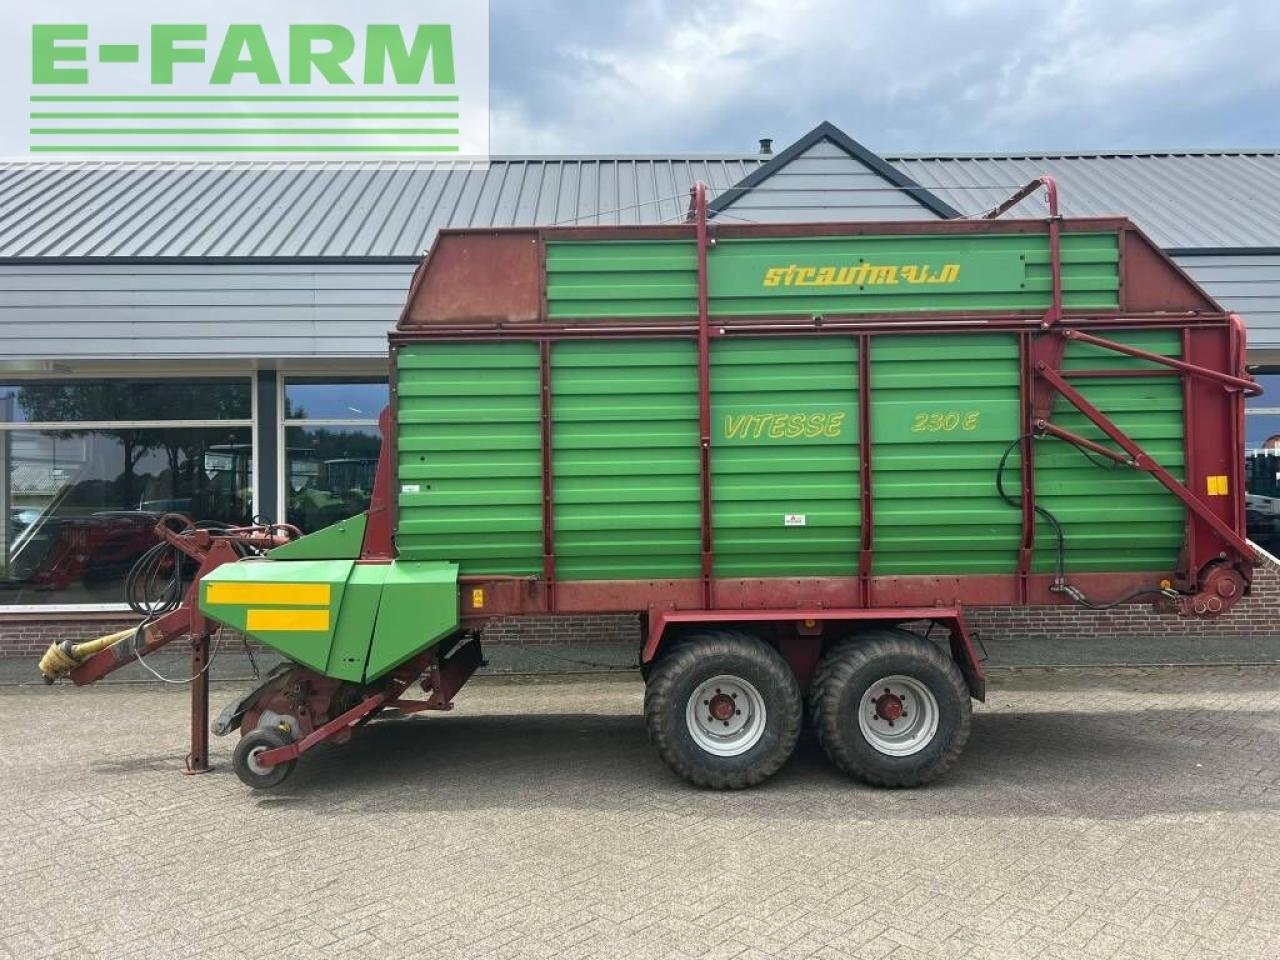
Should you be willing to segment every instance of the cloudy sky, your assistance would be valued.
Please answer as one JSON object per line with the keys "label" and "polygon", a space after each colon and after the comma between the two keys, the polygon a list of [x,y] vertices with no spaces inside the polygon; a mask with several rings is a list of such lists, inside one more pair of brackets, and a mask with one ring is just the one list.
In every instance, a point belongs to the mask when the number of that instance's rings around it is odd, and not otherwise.
{"label": "cloudy sky", "polygon": [[1280,1],[1267,0],[775,0],[492,0],[491,129],[493,153],[749,151],[763,135],[783,146],[822,120],[830,120],[877,152],[978,151],[1145,148],[1280,147]]}

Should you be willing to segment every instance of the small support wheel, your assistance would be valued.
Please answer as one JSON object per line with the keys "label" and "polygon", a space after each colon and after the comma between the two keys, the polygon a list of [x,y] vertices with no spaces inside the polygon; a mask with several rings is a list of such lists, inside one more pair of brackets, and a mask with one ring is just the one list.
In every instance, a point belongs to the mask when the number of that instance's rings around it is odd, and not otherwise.
{"label": "small support wheel", "polygon": [[800,729],[801,695],[793,672],[776,650],[752,635],[736,631],[712,630],[690,636],[665,653],[649,673],[645,697],[645,717],[650,739],[667,766],[693,784],[714,789],[741,789],[767,780],[783,766],[794,750]]}
{"label": "small support wheel", "polygon": [[251,788],[263,790],[272,788],[283,782],[291,773],[296,763],[296,759],[270,766],[259,763],[257,758],[267,751],[287,745],[291,740],[284,732],[274,727],[263,727],[252,731],[242,737],[233,752],[232,761],[233,769],[240,780]]}
{"label": "small support wheel", "polygon": [[867,632],[830,650],[820,663],[810,693],[810,705],[819,742],[831,760],[845,773],[875,786],[902,788],[921,786],[942,776],[955,762],[968,739],[971,713],[969,690],[955,662],[934,643],[903,629],[884,629]]}

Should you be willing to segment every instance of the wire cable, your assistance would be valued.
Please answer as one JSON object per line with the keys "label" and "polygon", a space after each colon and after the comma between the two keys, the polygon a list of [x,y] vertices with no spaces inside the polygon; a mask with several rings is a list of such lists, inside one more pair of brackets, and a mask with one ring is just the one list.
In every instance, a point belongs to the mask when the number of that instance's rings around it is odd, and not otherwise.
{"label": "wire cable", "polygon": [[[1033,502],[1032,507],[1036,514],[1053,528],[1056,540],[1055,579],[1049,591],[1068,595],[1075,603],[1088,609],[1097,611],[1106,610],[1129,603],[1140,597],[1150,595],[1171,599],[1179,598],[1178,592],[1158,587],[1140,587],[1112,601],[1099,603],[1091,600],[1078,588],[1068,583],[1066,579],[1066,543],[1065,530],[1056,516],[1046,508]],[[1043,435],[1028,431],[1014,439],[1005,449],[998,464],[995,477],[997,492],[1006,503],[1020,510],[1023,505],[1021,498],[1014,498],[1006,490],[1004,484],[1004,473],[1010,457],[1023,441],[1041,439]],[[1117,464],[1113,462],[1105,464],[1077,445],[1071,444],[1096,465],[1112,470]]]}

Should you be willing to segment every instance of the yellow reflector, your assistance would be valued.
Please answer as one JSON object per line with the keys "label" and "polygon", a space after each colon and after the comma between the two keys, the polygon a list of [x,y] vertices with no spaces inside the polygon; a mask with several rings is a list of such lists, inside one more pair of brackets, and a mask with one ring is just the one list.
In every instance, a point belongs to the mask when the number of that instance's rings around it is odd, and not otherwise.
{"label": "yellow reflector", "polygon": [[483,588],[473,588],[471,596],[472,600],[471,606],[475,609],[483,609],[485,602],[485,594]]}
{"label": "yellow reflector", "polygon": [[1207,494],[1210,496],[1224,496],[1229,494],[1228,479],[1227,475],[1217,475],[1213,476],[1207,476]]}
{"label": "yellow reflector", "polygon": [[252,609],[247,612],[246,627],[247,631],[278,632],[323,632],[329,629],[330,617],[328,609]]}
{"label": "yellow reflector", "polygon": [[330,583],[289,583],[213,582],[207,585],[206,602],[210,604],[328,606],[330,602]]}

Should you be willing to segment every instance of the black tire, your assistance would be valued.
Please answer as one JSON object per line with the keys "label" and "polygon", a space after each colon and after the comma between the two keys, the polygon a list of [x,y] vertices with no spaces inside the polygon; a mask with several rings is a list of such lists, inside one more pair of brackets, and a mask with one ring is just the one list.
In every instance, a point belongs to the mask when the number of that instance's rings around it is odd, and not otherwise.
{"label": "black tire", "polygon": [[[820,663],[810,690],[810,705],[819,742],[833,763],[845,773],[871,785],[893,788],[907,788],[925,785],[943,775],[958,758],[970,734],[971,704],[967,686],[954,661],[932,642],[903,629],[882,629],[864,633],[831,649]],[[876,747],[864,734],[858,719],[863,699],[880,680],[903,675],[926,687],[937,707],[937,729],[917,751],[906,755],[892,755]],[[881,718],[874,721],[892,727],[892,721]],[[905,698],[898,702],[897,710],[905,709]]]}
{"label": "black tire", "polygon": [[240,780],[251,788],[262,790],[273,788],[285,780],[294,769],[296,758],[263,770],[254,769],[253,758],[258,754],[287,744],[291,741],[286,734],[274,727],[262,727],[248,733],[241,738],[233,752],[232,759],[233,769]]}
{"label": "black tire", "polygon": [[[653,665],[646,687],[644,708],[648,735],[663,761],[676,773],[697,786],[721,790],[741,789],[759,784],[777,772],[791,756],[799,734],[803,699],[793,672],[777,651],[752,635],[736,631],[716,630],[697,633],[678,642]],[[731,756],[718,755],[699,745],[692,732],[686,714],[700,685],[720,676],[742,679],[752,687],[762,706],[758,739],[742,752]]]}

